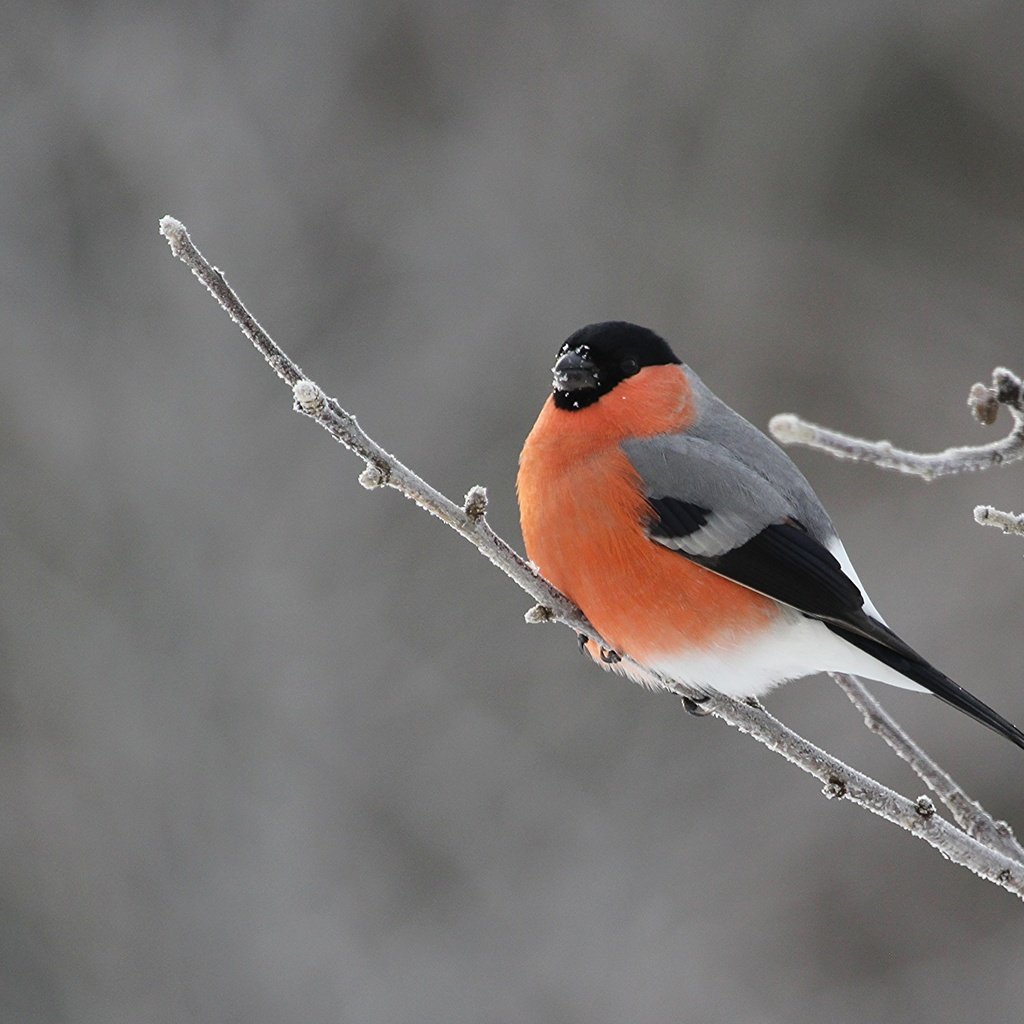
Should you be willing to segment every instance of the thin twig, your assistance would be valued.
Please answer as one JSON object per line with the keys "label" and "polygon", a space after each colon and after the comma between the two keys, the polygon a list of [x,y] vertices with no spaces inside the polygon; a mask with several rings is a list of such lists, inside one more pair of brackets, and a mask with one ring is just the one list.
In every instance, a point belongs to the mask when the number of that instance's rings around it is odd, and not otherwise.
{"label": "thin twig", "polygon": [[[1014,421],[1013,428],[1005,438],[984,446],[951,448],[939,453],[921,454],[894,448],[889,441],[868,442],[815,425],[787,413],[772,418],[769,429],[782,443],[807,445],[840,457],[865,462],[930,479],[959,472],[977,470],[1024,458],[1024,387],[1018,376],[1002,366],[993,371],[991,387],[979,382],[971,387],[967,403],[974,417],[985,427],[996,421],[1000,406],[1006,406]],[[863,715],[868,728],[880,735],[900,757],[904,759],[948,807],[956,820],[967,832],[1018,861],[1024,861],[1024,851],[1005,822],[995,821],[977,802],[973,800],[899,727],[855,677],[833,673],[833,677]],[[1004,532],[1024,535],[1024,515],[999,511],[990,506],[976,506],[973,516],[977,522],[1002,528]]]}
{"label": "thin twig", "polygon": [[985,425],[992,423],[1000,405],[1006,406],[1015,423],[1009,434],[1001,440],[980,446],[953,447],[937,453],[918,453],[897,448],[888,441],[867,441],[814,424],[788,413],[774,416],[769,423],[769,429],[776,439],[787,445],[801,445],[825,451],[839,458],[864,462],[931,480],[940,476],[983,469],[1024,458],[1024,404],[1021,380],[1006,368],[996,368],[991,387],[978,383],[972,387],[968,402],[976,418]]}
{"label": "thin twig", "polygon": [[968,834],[989,848],[997,850],[1014,860],[1024,864],[1024,849],[1017,841],[1007,823],[995,820],[978,802],[971,799],[949,774],[936,763],[901,727],[855,676],[833,672],[831,676],[862,714],[867,728],[881,737],[897,755],[909,764],[915,772],[948,808],[959,826]]}
{"label": "thin twig", "polygon": [[[396,488],[465,537],[539,603],[526,614],[530,621],[558,621],[588,635],[599,647],[607,647],[582,613],[491,529],[486,520],[486,494],[482,487],[471,488],[462,507],[446,498],[373,441],[335,399],[327,397],[272,340],[242,304],[219,271],[211,267],[191,241],[184,226],[172,217],[164,217],[159,226],[176,256],[188,265],[281,377],[292,386],[295,408],[320,424],[367,463],[359,481],[369,488],[388,486]],[[988,847],[936,815],[933,806],[910,801],[842,763],[780,723],[764,709],[713,692],[702,702],[702,707],[777,752],[824,783],[827,797],[844,797],[924,839],[951,860],[1024,899],[1024,864]],[[657,677],[654,681],[680,697],[695,697],[694,691],[672,679]],[[623,658],[639,672],[651,677],[642,667]]]}
{"label": "thin twig", "polygon": [[988,505],[979,505],[974,510],[974,518],[979,524],[988,525],[999,528],[1006,534],[1011,534],[1024,537],[1024,513],[1017,513],[1002,511]]}
{"label": "thin twig", "polygon": [[798,735],[761,708],[714,695],[701,706],[757,740],[824,783],[823,794],[830,799],[845,798],[920,837],[952,861],[1024,898],[1021,882],[1024,878],[1024,864],[1000,850],[994,850],[938,816],[933,805],[925,797],[911,801],[873,779],[853,769]]}
{"label": "thin twig", "polygon": [[351,415],[320,389],[262,328],[228,284],[223,274],[206,260],[192,242],[183,224],[169,216],[160,221],[160,231],[167,238],[173,253],[187,265],[260,352],[279,377],[292,386],[296,409],[314,419],[336,439],[362,458],[367,465],[359,480],[368,489],[386,486],[395,488],[476,545],[485,555],[549,612],[548,617],[562,622],[600,642],[600,638],[572,602],[555,590],[513,549],[493,532],[486,520],[486,493],[482,487],[472,489],[461,507],[440,493],[370,438]]}

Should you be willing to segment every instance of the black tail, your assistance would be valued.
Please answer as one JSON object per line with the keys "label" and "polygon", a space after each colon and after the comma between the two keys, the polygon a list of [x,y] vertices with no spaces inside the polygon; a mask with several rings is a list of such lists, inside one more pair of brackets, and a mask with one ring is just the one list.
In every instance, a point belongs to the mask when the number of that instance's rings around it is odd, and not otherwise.
{"label": "black tail", "polygon": [[1005,737],[1024,750],[1024,733],[1010,722],[964,688],[940,672],[913,651],[894,634],[875,620],[865,616],[875,637],[870,637],[827,621],[823,623],[844,639],[925,688],[944,701]]}

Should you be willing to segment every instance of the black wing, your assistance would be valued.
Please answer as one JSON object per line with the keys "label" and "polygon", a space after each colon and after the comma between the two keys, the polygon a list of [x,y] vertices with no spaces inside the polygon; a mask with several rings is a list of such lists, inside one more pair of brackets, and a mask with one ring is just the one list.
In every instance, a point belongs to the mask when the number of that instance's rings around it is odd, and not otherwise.
{"label": "black wing", "polygon": [[858,586],[844,573],[838,560],[798,522],[791,518],[767,525],[747,540],[724,550],[722,542],[712,546],[698,542],[698,535],[714,528],[714,513],[709,509],[672,497],[648,498],[654,516],[647,527],[652,538],[679,551],[687,558],[723,576],[792,607],[810,616],[859,630],[863,628],[863,620],[872,621],[863,611],[864,598]]}
{"label": "black wing", "polygon": [[[863,611],[864,596],[829,550],[792,519],[768,525],[752,537],[730,549],[717,551],[719,545],[702,544],[699,534],[714,531],[714,513],[710,509],[672,497],[648,498],[654,515],[648,527],[651,538],[679,551],[681,555],[723,576],[796,609],[822,623],[844,639],[935,694],[939,698],[1024,748],[1024,732],[954,681],[937,670],[882,623]],[[714,554],[698,553],[707,550],[717,550]],[[720,543],[722,530],[714,536]]]}

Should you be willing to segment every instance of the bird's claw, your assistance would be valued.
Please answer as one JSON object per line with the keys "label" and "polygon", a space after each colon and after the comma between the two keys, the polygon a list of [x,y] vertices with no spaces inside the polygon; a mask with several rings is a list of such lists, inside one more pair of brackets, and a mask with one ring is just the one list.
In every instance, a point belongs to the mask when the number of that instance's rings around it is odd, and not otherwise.
{"label": "bird's claw", "polygon": [[[601,647],[599,650],[599,656],[601,661],[606,664],[615,664],[621,661],[621,655],[616,651],[612,649]],[[589,654],[587,647],[590,640],[587,634],[578,631],[577,638],[579,649],[582,653]]]}
{"label": "bird's claw", "polygon": [[685,711],[691,715],[698,717],[703,717],[709,715],[710,711],[702,706],[708,700],[707,696],[697,698],[684,695],[681,699]]}

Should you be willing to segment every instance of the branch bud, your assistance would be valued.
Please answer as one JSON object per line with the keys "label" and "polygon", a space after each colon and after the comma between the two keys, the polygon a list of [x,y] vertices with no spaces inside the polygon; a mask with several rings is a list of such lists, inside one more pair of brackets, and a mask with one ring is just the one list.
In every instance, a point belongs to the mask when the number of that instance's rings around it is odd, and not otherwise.
{"label": "branch bud", "polygon": [[467,516],[473,521],[477,521],[483,518],[486,512],[488,503],[487,489],[479,485],[473,485],[465,496],[463,508]]}
{"label": "branch bud", "polygon": [[530,624],[536,624],[545,623],[553,621],[553,612],[551,608],[543,605],[537,604],[528,609],[524,616],[525,621]]}
{"label": "branch bud", "polygon": [[386,485],[386,477],[383,471],[376,465],[371,463],[361,472],[358,478],[360,484],[368,490],[372,490]]}
{"label": "branch bud", "polygon": [[323,392],[315,383],[304,378],[297,381],[293,387],[293,393],[296,410],[315,417],[323,413],[325,408],[326,400]]}
{"label": "branch bud", "polygon": [[1000,402],[994,390],[979,382],[973,385],[969,393],[968,404],[976,420],[983,425],[988,426],[995,422],[998,416]]}
{"label": "branch bud", "polygon": [[838,777],[832,776],[827,781],[822,790],[823,795],[828,799],[841,799],[847,796],[847,790],[845,782]]}

